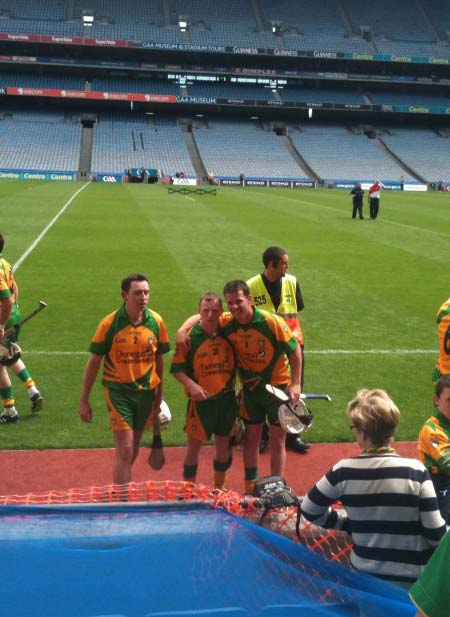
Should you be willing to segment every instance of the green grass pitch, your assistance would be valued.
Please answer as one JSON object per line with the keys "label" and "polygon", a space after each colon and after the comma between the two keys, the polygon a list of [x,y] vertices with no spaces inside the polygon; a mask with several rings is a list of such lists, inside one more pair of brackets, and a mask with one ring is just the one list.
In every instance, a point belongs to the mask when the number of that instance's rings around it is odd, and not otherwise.
{"label": "green grass pitch", "polygon": [[[19,265],[15,273],[21,291],[20,305],[23,315],[44,299],[49,307],[23,328],[21,336],[24,358],[46,400],[41,414],[32,417],[24,389],[15,377],[11,376],[21,417],[17,425],[0,425],[0,448],[68,448],[113,446],[99,381],[93,389],[94,421],[89,427],[78,418],[78,400],[89,341],[100,318],[120,305],[120,279],[132,271],[140,271],[150,276],[152,308],[164,316],[173,343],[177,326],[196,310],[200,293],[210,290],[220,293],[226,280],[244,278],[262,271],[261,254],[268,245],[278,244],[288,248],[291,272],[298,277],[306,304],[301,319],[305,337],[305,391],[328,392],[334,401],[314,403],[315,421],[306,438],[312,442],[335,442],[352,440],[345,412],[346,404],[360,387],[385,387],[402,410],[402,418],[397,439],[415,441],[420,425],[433,409],[431,375],[437,353],[435,315],[440,304],[450,295],[450,194],[383,192],[379,220],[352,220],[349,191],[230,188],[219,188],[217,196],[169,194],[165,186],[89,184],[68,204],[71,197],[83,184],[3,181],[0,185],[1,230],[6,238],[5,257]],[[175,418],[165,435],[166,445],[184,444],[185,401],[181,386],[169,375],[170,356],[166,356],[165,397]],[[41,235],[33,251],[27,252]]]}

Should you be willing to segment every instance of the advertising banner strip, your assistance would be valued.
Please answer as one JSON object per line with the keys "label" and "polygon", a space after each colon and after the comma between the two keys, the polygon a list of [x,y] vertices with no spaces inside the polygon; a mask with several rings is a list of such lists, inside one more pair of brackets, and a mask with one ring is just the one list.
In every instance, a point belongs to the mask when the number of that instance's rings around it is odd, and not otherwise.
{"label": "advertising banner strip", "polygon": [[259,48],[247,46],[200,45],[164,43],[155,42],[120,40],[85,37],[74,37],[62,35],[40,35],[0,32],[0,40],[6,41],[47,43],[86,46],[109,47],[129,47],[153,50],[178,51],[233,54],[242,55],[264,55],[281,57],[331,59],[342,59],[373,62],[412,63],[436,65],[450,65],[450,53],[447,57],[435,56],[421,56],[398,54],[385,54],[349,52],[339,52],[316,50],[292,50],[273,48]]}
{"label": "advertising banner strip", "polygon": [[26,96],[34,96],[68,98],[99,100],[122,101],[133,101],[163,103],[175,103],[177,99],[176,95],[145,94],[85,91],[77,90],[63,90],[57,89],[35,88],[7,87],[7,95]]}
{"label": "advertising banner strip", "polygon": [[50,171],[24,170],[17,171],[15,170],[0,170],[0,179],[18,179],[22,180],[25,179],[53,181],[74,181],[76,178],[76,172]]}

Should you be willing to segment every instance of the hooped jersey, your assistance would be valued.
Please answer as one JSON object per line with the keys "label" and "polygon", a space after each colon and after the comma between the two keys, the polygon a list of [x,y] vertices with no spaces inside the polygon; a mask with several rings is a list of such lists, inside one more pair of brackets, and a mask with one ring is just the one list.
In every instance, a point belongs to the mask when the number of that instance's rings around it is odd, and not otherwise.
{"label": "hooped jersey", "polygon": [[199,323],[196,323],[189,332],[190,348],[185,355],[178,347],[174,355],[171,367],[171,373],[183,372],[208,392],[208,399],[224,391],[234,391],[235,383],[235,360],[232,346],[222,335],[211,336],[206,333]]}
{"label": "hooped jersey", "polygon": [[418,448],[419,458],[431,473],[448,475],[450,482],[450,422],[443,414],[436,410],[433,416],[428,419],[423,426],[419,434]]}
{"label": "hooped jersey", "polygon": [[104,356],[102,384],[111,387],[118,384],[122,387],[128,387],[133,390],[152,390],[161,382],[156,370],[156,355],[167,353],[170,349],[168,335],[165,324],[159,314],[147,308],[141,323],[135,326],[130,321],[124,304],[120,309],[106,316],[100,323],[90,345],[90,353]]}
{"label": "hooped jersey", "polygon": [[14,280],[12,268],[11,264],[3,258],[0,253],[0,299],[10,298],[8,297],[14,296]]}
{"label": "hooped jersey", "polygon": [[436,365],[436,369],[433,376],[433,380],[436,381],[440,375],[450,374],[450,298],[442,304],[437,314],[437,329],[439,341],[439,354]]}
{"label": "hooped jersey", "polygon": [[219,322],[223,334],[231,343],[235,351],[239,376],[242,383],[266,384],[279,385],[290,383],[291,379],[287,355],[291,354],[296,348],[298,343],[292,332],[283,319],[275,314],[260,310],[255,307],[252,322],[242,325],[234,319],[230,313],[226,312],[221,315]]}
{"label": "hooped jersey", "polygon": [[297,280],[295,276],[286,273],[281,280],[281,291],[280,304],[276,310],[275,307],[261,275],[262,274],[258,274],[247,281],[252,297],[254,305],[263,310],[275,313],[281,316],[288,324],[300,344],[303,344],[303,336],[299,320],[297,316],[298,309],[296,299]]}

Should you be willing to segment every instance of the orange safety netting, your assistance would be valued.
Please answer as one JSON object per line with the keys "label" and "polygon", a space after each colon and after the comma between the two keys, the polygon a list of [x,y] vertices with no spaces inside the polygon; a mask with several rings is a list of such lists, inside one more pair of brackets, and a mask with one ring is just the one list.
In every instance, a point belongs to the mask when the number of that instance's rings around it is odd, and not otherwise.
{"label": "orange safety netting", "polygon": [[264,512],[263,526],[302,544],[311,550],[322,555],[327,559],[349,564],[349,555],[352,545],[350,537],[344,532],[329,531],[313,525],[300,516],[299,536],[296,531],[297,519],[297,507],[274,508],[265,513],[265,508],[258,498],[240,495],[232,491],[219,491],[208,486],[179,481],[149,481],[140,483],[131,483],[127,485],[108,485],[99,487],[77,488],[61,491],[52,491],[19,495],[0,496],[0,505],[28,505],[32,506],[55,505],[134,503],[195,501],[207,502],[213,507],[224,509],[231,513],[245,518],[259,525]]}

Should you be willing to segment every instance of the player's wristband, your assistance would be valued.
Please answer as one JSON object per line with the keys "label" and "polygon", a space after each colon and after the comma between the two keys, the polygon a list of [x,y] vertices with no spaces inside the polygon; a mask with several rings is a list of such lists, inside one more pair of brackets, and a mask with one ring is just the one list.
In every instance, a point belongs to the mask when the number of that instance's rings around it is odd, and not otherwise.
{"label": "player's wristband", "polygon": [[152,448],[162,448],[163,446],[162,439],[160,435],[155,435],[153,438],[152,444]]}

